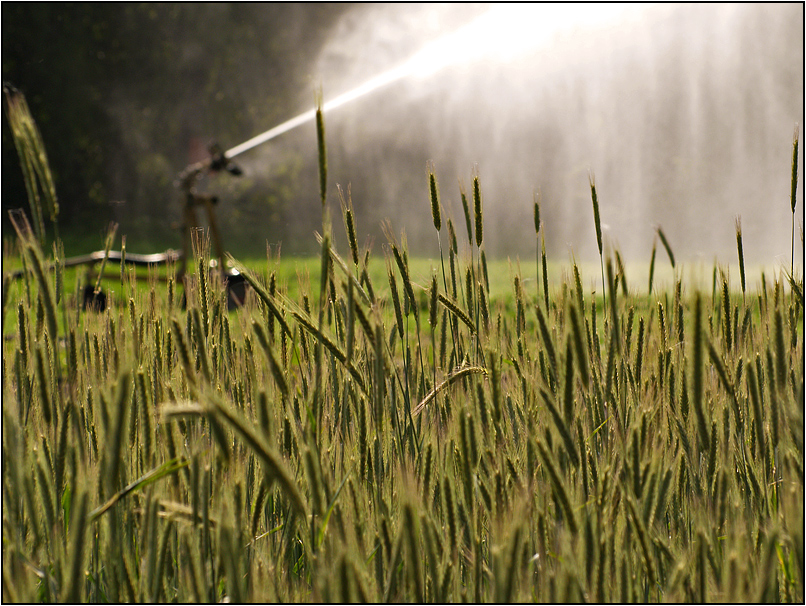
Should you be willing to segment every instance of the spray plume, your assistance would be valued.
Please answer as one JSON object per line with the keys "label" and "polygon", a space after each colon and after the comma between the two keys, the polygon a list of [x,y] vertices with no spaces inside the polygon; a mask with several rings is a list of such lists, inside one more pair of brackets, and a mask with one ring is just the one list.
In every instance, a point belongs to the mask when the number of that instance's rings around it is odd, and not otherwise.
{"label": "spray plume", "polygon": [[[426,77],[452,65],[494,56],[506,62],[530,49],[545,45],[559,32],[569,29],[599,28],[623,18],[625,7],[616,5],[585,5],[561,5],[505,5],[494,7],[466,25],[430,43],[407,61],[372,78],[326,103],[322,107],[323,112],[330,111],[397,81],[413,76]],[[224,155],[230,159],[316,118],[316,109],[311,109],[228,150]]]}

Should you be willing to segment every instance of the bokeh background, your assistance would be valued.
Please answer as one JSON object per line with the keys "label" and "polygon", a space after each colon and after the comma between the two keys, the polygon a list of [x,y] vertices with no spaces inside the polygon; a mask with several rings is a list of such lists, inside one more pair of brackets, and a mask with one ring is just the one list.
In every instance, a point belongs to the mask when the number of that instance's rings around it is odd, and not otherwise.
{"label": "bokeh background", "polygon": [[[460,182],[469,187],[475,170],[481,176],[487,255],[534,258],[533,196],[539,190],[548,254],[558,259],[598,260],[588,180],[594,173],[606,236],[628,261],[648,262],[656,226],[661,225],[680,260],[735,262],[735,217],[741,216],[748,263],[788,262],[791,232],[790,183],[793,132],[803,120],[803,4],[559,5],[525,6],[487,30],[479,26],[497,6],[478,4],[228,4],[2,3],[2,76],[25,94],[42,133],[53,170],[61,206],[60,229],[70,246],[100,248],[108,221],[117,221],[131,251],[148,252],[179,246],[181,198],[173,183],[181,169],[200,158],[211,139],[228,149],[313,107],[315,92],[321,88],[325,102],[402,63],[427,46],[446,39],[453,59],[447,66],[434,54],[431,73],[413,74],[326,113],[330,205],[337,210],[336,184],[350,190],[360,233],[382,241],[381,221],[388,218],[397,231],[405,229],[412,254],[433,255],[436,246],[429,208],[426,164],[434,162],[444,206],[463,237]],[[225,247],[237,254],[263,255],[268,243],[289,255],[317,250],[313,233],[320,225],[315,126],[309,122],[237,157],[244,177],[218,176],[201,184],[222,198],[219,214]],[[2,222],[7,235],[7,209],[28,206],[8,123],[2,121]],[[472,39],[448,37],[475,22]],[[802,227],[802,191],[799,187],[797,217]],[[798,230],[796,256],[803,255]]]}

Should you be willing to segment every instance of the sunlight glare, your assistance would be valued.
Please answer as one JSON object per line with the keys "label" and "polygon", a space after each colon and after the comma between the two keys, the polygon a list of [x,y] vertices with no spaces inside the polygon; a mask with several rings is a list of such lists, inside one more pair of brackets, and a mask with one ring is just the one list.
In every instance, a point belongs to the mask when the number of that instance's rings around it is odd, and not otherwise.
{"label": "sunlight glare", "polygon": [[[628,4],[502,4],[494,7],[465,26],[430,43],[406,62],[388,70],[324,104],[323,111],[329,111],[366,95],[382,87],[407,77],[427,77],[449,66],[481,60],[493,60],[509,62],[531,51],[547,47],[558,35],[584,33],[607,27],[624,20],[628,11],[636,11]],[[309,110],[227,151],[225,157],[232,158],[315,118],[315,110]]]}
{"label": "sunlight glare", "polygon": [[623,20],[628,12],[636,10],[627,4],[504,4],[496,6],[456,32],[449,34],[426,46],[406,63],[410,74],[425,77],[451,65],[481,60],[509,62],[528,52],[545,48],[559,35],[579,34],[608,27]]}

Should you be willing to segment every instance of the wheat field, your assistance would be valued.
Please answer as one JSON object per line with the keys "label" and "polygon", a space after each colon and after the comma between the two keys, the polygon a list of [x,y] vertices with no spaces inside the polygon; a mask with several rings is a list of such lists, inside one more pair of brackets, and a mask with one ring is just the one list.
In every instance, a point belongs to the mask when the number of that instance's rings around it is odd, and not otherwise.
{"label": "wheat field", "polygon": [[[289,296],[276,262],[252,270],[233,259],[251,286],[244,308],[228,313],[224,286],[208,274],[209,252],[201,239],[183,307],[179,282],[137,284],[134,273],[121,273],[119,296],[103,313],[85,312],[64,283],[64,267],[45,256],[34,230],[19,229],[18,254],[27,271],[19,287],[3,284],[3,318],[15,316],[15,330],[3,345],[2,455],[3,459],[3,600],[7,602],[273,601],[310,602],[682,602],[804,602],[804,411],[803,280],[784,267],[771,276],[744,275],[740,222],[736,224],[740,277],[715,265],[711,290],[690,290],[662,229],[657,234],[665,253],[653,250],[648,283],[628,284],[619,251],[598,239],[604,293],[587,292],[577,263],[571,263],[564,280],[549,280],[539,202],[535,200],[536,266],[513,279],[510,297],[491,296],[483,236],[483,190],[478,176],[461,196],[465,215],[456,227],[441,207],[435,167],[428,166],[430,199],[440,261],[428,280],[412,279],[405,238],[389,226],[381,255],[359,247],[360,229],[348,196],[340,191],[341,217],[330,218],[323,122],[320,115],[321,253],[315,282]],[[652,282],[656,263],[673,268],[670,283]],[[332,234],[342,229],[349,248],[337,252]],[[598,235],[598,199],[592,178],[593,219]]]}

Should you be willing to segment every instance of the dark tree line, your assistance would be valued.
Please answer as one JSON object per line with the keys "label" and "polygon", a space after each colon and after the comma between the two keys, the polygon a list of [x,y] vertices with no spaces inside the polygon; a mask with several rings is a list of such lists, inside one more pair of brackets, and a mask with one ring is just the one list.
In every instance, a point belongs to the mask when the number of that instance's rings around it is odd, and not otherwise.
{"label": "dark tree line", "polygon": [[[145,247],[159,247],[172,242],[171,223],[180,217],[173,180],[192,159],[191,147],[203,149],[214,138],[226,149],[312,105],[314,85],[310,67],[331,24],[348,6],[319,4],[314,11],[300,4],[2,3],[2,78],[24,93],[44,140],[59,194],[63,233],[78,232],[79,239],[102,230],[109,220],[121,222],[121,232],[142,241]],[[248,224],[255,206],[274,208],[275,218],[299,174],[299,160],[290,155],[279,159],[273,185],[258,188],[253,180],[232,185],[245,199],[236,212],[222,212],[222,219]],[[25,191],[8,124],[2,122],[3,226],[8,226],[7,209],[27,206]]]}

